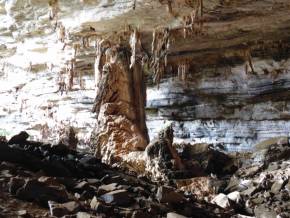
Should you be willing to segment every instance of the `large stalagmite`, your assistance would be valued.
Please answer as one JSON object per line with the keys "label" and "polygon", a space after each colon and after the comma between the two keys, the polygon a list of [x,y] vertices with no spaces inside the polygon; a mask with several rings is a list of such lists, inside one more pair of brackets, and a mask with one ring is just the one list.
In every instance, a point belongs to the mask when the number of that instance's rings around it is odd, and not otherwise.
{"label": "large stalagmite", "polygon": [[95,154],[106,162],[110,162],[118,160],[122,155],[127,154],[131,151],[144,150],[148,143],[148,137],[145,119],[145,107],[146,93],[141,63],[137,58],[130,68],[130,52],[124,48],[116,46],[111,47],[101,48],[104,52],[98,52],[99,57],[95,59],[100,62],[97,65],[96,75],[99,80],[97,87],[97,94],[93,110],[96,114],[97,120],[97,124],[93,134],[94,144],[96,148]]}

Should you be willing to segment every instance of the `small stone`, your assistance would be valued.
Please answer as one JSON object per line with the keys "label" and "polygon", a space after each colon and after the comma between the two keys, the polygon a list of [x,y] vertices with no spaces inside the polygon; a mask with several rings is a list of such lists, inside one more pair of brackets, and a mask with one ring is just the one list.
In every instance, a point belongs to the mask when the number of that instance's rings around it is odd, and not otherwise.
{"label": "small stone", "polygon": [[38,178],[38,181],[42,183],[44,183],[48,185],[50,185],[59,186],[60,184],[56,179],[51,177],[42,176]]}
{"label": "small stone", "polygon": [[232,192],[227,195],[228,198],[232,201],[236,203],[240,203],[241,201],[241,197],[240,192],[236,191],[234,192]]}
{"label": "small stone", "polygon": [[272,197],[271,193],[268,191],[266,192],[264,192],[263,197],[267,200]]}
{"label": "small stone", "polygon": [[87,189],[85,188],[89,187],[89,183],[85,181],[81,181],[83,182],[79,182],[74,188],[75,189]]}
{"label": "small stone", "polygon": [[172,212],[168,213],[167,214],[167,218],[187,218],[185,216]]}
{"label": "small stone", "polygon": [[151,216],[148,214],[148,213],[140,211],[134,211],[132,215],[132,218],[147,218]]}
{"label": "small stone", "polygon": [[86,212],[79,212],[76,214],[76,218],[92,218],[95,217]]}
{"label": "small stone", "polygon": [[230,217],[233,218],[254,218],[256,217],[243,215],[239,214],[237,214]]}
{"label": "small stone", "polygon": [[263,203],[264,202],[264,198],[263,197],[259,195],[260,196],[256,196],[258,197],[252,199],[251,201],[256,205],[259,205]]}
{"label": "small stone", "polygon": [[245,187],[240,188],[240,181],[238,177],[234,176],[232,176],[229,181],[227,187],[225,189],[226,192],[239,191],[243,191],[247,188]]}
{"label": "small stone", "polygon": [[271,187],[271,192],[275,194],[278,194],[285,184],[285,181],[281,180],[277,181],[275,181]]}
{"label": "small stone", "polygon": [[101,195],[102,195],[108,192],[114,191],[118,189],[118,184],[116,183],[110,183],[112,184],[104,185],[99,186],[98,190],[98,194]]}
{"label": "small stone", "polygon": [[273,162],[271,163],[270,163],[267,169],[269,171],[275,171],[279,169],[280,167],[280,166],[277,162]]}
{"label": "small stone", "polygon": [[254,209],[254,213],[256,218],[277,218],[277,216],[276,212],[267,208],[263,205],[260,205]]}
{"label": "small stone", "polygon": [[25,183],[25,180],[21,178],[13,177],[15,178],[11,178],[8,185],[9,189],[9,192],[14,195],[16,194],[17,190],[21,188]]}
{"label": "small stone", "polygon": [[25,210],[19,210],[17,213],[19,217],[25,218],[29,218],[32,216]]}
{"label": "small stone", "polygon": [[213,200],[211,202],[223,208],[229,208],[231,207],[231,203],[227,195],[226,195],[222,193],[219,194],[213,198]]}
{"label": "small stone", "polygon": [[91,201],[90,204],[91,209],[96,210],[97,210],[100,204],[100,203],[95,196]]}
{"label": "small stone", "polygon": [[179,203],[184,200],[184,199],[183,195],[175,191],[173,188],[165,186],[161,186],[160,188],[159,186],[156,196],[157,200],[161,203]]}
{"label": "small stone", "polygon": [[256,193],[257,189],[257,187],[253,186],[251,187],[250,187],[244,191],[241,192],[242,195],[247,196],[251,196]]}
{"label": "small stone", "polygon": [[99,185],[100,183],[101,182],[97,179],[87,179],[87,182],[91,185]]}
{"label": "small stone", "polygon": [[256,165],[248,167],[243,170],[243,175],[244,177],[248,177],[250,178],[255,175],[261,170],[262,166],[263,165]]}
{"label": "small stone", "polygon": [[126,206],[130,205],[133,201],[133,200],[129,195],[128,191],[121,189],[123,190],[118,190],[110,192],[107,193],[101,196],[100,198],[104,200],[106,203],[111,204],[115,204],[119,206]]}
{"label": "small stone", "polygon": [[2,178],[11,178],[13,176],[10,172],[10,170],[2,170],[0,174]]}
{"label": "small stone", "polygon": [[52,201],[48,201],[48,203],[50,211],[50,215],[53,216],[57,217],[61,217],[65,215],[76,213],[80,208],[80,205],[76,202],[73,201],[62,204],[59,204]]}

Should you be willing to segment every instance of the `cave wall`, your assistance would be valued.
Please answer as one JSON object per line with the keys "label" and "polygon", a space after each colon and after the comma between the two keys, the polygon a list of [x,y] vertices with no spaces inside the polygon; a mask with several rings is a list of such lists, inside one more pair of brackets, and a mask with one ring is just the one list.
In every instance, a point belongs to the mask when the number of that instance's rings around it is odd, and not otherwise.
{"label": "cave wall", "polygon": [[[121,32],[125,34],[129,26],[140,29],[142,47],[150,58],[152,54],[152,32],[157,29],[168,28],[170,32],[169,48],[165,51],[168,58],[168,66],[183,64],[187,62],[199,68],[189,70],[188,80],[180,82],[176,78],[176,70],[164,73],[159,89],[148,80],[147,105],[147,122],[151,140],[158,130],[167,120],[175,122],[175,141],[180,139],[193,142],[225,143],[231,149],[249,149],[254,144],[262,139],[279,135],[287,135],[289,111],[288,94],[289,84],[288,79],[289,61],[284,58],[277,60],[272,56],[273,45],[279,54],[289,54],[290,18],[289,14],[290,2],[286,0],[267,1],[229,0],[204,0],[203,17],[198,19],[194,27],[203,26],[197,31],[189,31],[193,27],[185,24],[184,18],[190,16],[195,7],[184,0],[175,0],[172,5],[173,10],[170,14],[165,1],[135,0],[122,1],[110,0],[95,1],[91,0],[59,0],[58,20],[49,18],[50,8],[47,0],[0,0],[0,88],[2,104],[0,106],[0,131],[7,129],[7,135],[12,135],[25,128],[38,139],[46,135],[46,128],[53,129],[57,121],[78,127],[81,139],[89,135],[96,121],[96,117],[91,111],[95,97],[94,66],[96,54],[95,42],[97,37],[109,38],[117,42]],[[66,72],[67,66],[74,59],[76,77],[72,92],[60,94],[57,86],[59,73]],[[247,60],[246,53],[256,57],[253,61],[257,74],[245,74],[244,64]],[[66,31],[64,43],[59,40],[59,28],[57,22],[61,22]],[[232,64],[220,66],[223,59],[236,58],[237,55],[240,59]],[[84,47],[82,42],[87,36],[88,42]],[[48,138],[53,137],[58,133],[53,131]],[[79,51],[75,51],[74,46],[79,46]],[[147,75],[152,78],[152,69]],[[184,38],[184,32],[190,33]],[[283,45],[289,49],[283,50]]]}
{"label": "cave wall", "polygon": [[251,73],[246,74],[244,64],[238,65],[204,69],[200,72],[189,72],[187,81],[180,81],[177,77],[176,73],[164,79],[160,85],[159,90],[157,86],[151,86],[147,91],[147,99],[148,125],[151,139],[155,136],[159,127],[167,120],[174,122],[175,136],[175,141],[184,141],[193,143],[204,142],[216,144],[223,144],[230,150],[249,150],[256,143],[267,138],[278,136],[284,136],[289,134],[290,102],[290,77],[289,73],[290,65],[290,60],[286,58],[280,61],[275,61],[272,59],[254,59],[255,74]]}

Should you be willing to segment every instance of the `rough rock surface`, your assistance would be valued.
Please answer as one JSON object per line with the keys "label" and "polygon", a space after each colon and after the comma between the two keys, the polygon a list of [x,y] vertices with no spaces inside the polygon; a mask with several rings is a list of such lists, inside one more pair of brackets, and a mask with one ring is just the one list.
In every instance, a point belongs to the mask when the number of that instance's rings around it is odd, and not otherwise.
{"label": "rough rock surface", "polygon": [[[288,203],[289,195],[289,189],[287,185],[289,182],[289,157],[284,152],[289,146],[288,140],[282,140],[286,138],[274,138],[260,143],[255,146],[258,149],[264,150],[263,155],[261,155],[257,152],[242,160],[243,165],[238,170],[230,179],[227,186],[224,191],[227,194],[218,194],[213,200],[213,202],[224,207],[230,207],[234,209],[238,212],[245,215],[253,215],[260,218],[265,217],[289,217],[289,211]],[[257,162],[253,162],[255,155],[260,157]]]}
{"label": "rough rock surface", "polygon": [[[99,77],[100,79],[97,88],[97,94],[93,110],[96,114],[97,118],[97,124],[92,137],[92,144],[95,144],[96,148],[96,155],[101,158],[106,162],[113,162],[121,158],[122,154],[126,154],[132,151],[140,150],[144,150],[148,143],[147,127],[145,121],[145,101],[146,95],[142,69],[136,69],[140,63],[134,63],[133,70],[128,67],[128,55],[125,49],[113,47],[105,49],[106,57],[106,61],[100,65],[102,70]],[[137,103],[141,100],[140,105]]]}
{"label": "rough rock surface", "polygon": [[[150,58],[154,28],[158,30],[167,27],[171,30],[170,34],[169,47],[165,52],[168,64],[158,89],[154,87],[148,91],[148,111],[153,112],[148,121],[149,131],[152,139],[167,118],[175,121],[176,138],[216,144],[223,143],[231,150],[249,149],[253,144],[270,137],[288,134],[288,98],[289,42],[289,0],[269,1],[238,1],[234,0],[224,1],[215,1],[203,0],[201,16],[193,23],[189,22],[188,17],[192,11],[201,9],[183,0],[173,1],[170,6],[164,1],[131,0],[125,1],[71,1],[59,0],[57,5],[53,6],[42,0],[19,0],[7,1],[1,0],[0,5],[0,45],[1,97],[6,104],[0,108],[1,129],[9,128],[4,135],[13,135],[25,127],[36,138],[56,138],[56,131],[51,131],[57,122],[65,121],[67,126],[74,122],[79,129],[79,135],[88,135],[94,124],[94,115],[89,112],[95,95],[94,66],[97,62],[95,44],[99,36],[117,41],[119,36],[127,35],[130,28],[140,27],[141,43]],[[148,81],[151,81],[152,70],[147,68]],[[176,80],[180,71],[184,81]],[[63,85],[67,83],[68,91]],[[274,130],[269,134],[268,129]]]}
{"label": "rough rock surface", "polygon": [[[232,211],[226,210],[205,202],[196,200],[193,196],[187,195],[177,190],[172,186],[160,186],[145,179],[140,178],[104,164],[98,159],[85,153],[79,153],[73,150],[67,149],[62,151],[53,149],[50,145],[37,142],[27,141],[23,143],[10,145],[6,143],[0,143],[0,203],[0,216],[7,217],[14,217],[21,214],[26,217],[61,217],[65,216],[82,217],[154,217],[167,216],[171,217],[175,214],[181,217],[231,217]],[[59,174],[58,169],[66,173]]]}

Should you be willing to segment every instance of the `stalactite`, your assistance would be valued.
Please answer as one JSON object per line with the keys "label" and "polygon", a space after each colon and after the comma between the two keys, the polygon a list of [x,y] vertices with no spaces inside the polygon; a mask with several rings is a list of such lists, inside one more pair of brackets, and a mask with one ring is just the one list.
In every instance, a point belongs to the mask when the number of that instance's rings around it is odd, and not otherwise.
{"label": "stalactite", "polygon": [[199,17],[200,14],[200,17],[203,17],[203,0],[197,0],[195,8],[195,11],[196,17]]}
{"label": "stalactite", "polygon": [[89,36],[83,36],[82,39],[82,44],[83,48],[88,48],[89,46]]}
{"label": "stalactite", "polygon": [[74,43],[73,46],[74,53],[74,57],[75,59],[77,55],[77,51],[78,53],[80,51],[80,47],[81,47],[80,43]]}
{"label": "stalactite", "polygon": [[151,47],[152,49],[151,48],[152,55],[156,55],[153,53],[155,53],[156,47],[156,29],[154,29],[153,32]]}
{"label": "stalactite", "polygon": [[73,59],[68,62],[70,63],[67,63],[66,73],[67,75],[67,87],[68,91],[71,91],[72,90],[74,78],[75,71],[74,67],[75,69],[75,60]]}
{"label": "stalactite", "polygon": [[57,82],[57,86],[58,88],[57,92],[60,92],[61,95],[68,90],[67,89],[67,88],[64,76],[65,74],[66,73],[62,70],[60,70],[58,74]]}
{"label": "stalactite", "polygon": [[58,40],[63,43],[65,42],[66,32],[65,34],[65,29],[64,25],[60,22],[59,24],[58,22],[57,36]]}
{"label": "stalactite", "polygon": [[152,46],[152,50],[151,67],[153,71],[153,79],[155,83],[159,84],[164,72],[164,70],[167,64],[167,58],[168,52],[170,45],[170,30],[167,28],[164,29],[159,31],[155,30],[154,29],[153,35]]}
{"label": "stalactite", "polygon": [[255,73],[254,66],[252,60],[250,48],[245,48],[247,49],[242,50],[242,55],[245,61],[245,73],[247,74],[249,73],[249,69],[248,69],[250,66],[251,72],[252,73],[254,74]]}
{"label": "stalactite", "polygon": [[135,65],[136,59],[136,55],[137,51],[136,51],[138,47],[140,48],[141,43],[140,38],[140,34],[137,30],[136,28],[131,34],[130,39],[131,54],[130,61],[130,69]]}
{"label": "stalactite", "polygon": [[246,54],[246,56],[248,60],[248,62],[252,72],[253,74],[255,72],[254,67],[252,62],[252,58],[249,50]]}
{"label": "stalactite", "polygon": [[98,85],[100,80],[102,79],[101,62],[102,57],[104,52],[103,53],[102,46],[103,42],[104,44],[104,40],[102,39],[96,39],[95,45],[96,55],[94,67],[95,75],[95,84],[96,90],[98,89]]}
{"label": "stalactite", "polygon": [[133,3],[133,7],[132,7],[134,11],[136,8],[136,1],[138,0],[134,0]]}
{"label": "stalactite", "polygon": [[59,10],[58,0],[50,0],[48,1],[49,7],[49,18],[50,20],[54,20],[54,18],[57,22],[57,17]]}
{"label": "stalactite", "polygon": [[189,36],[202,34],[203,28],[203,0],[198,0],[194,2],[192,1],[188,2],[188,5],[193,8],[192,13],[191,11],[190,15],[185,16],[182,18],[183,22],[183,37],[186,38]]}
{"label": "stalactite", "polygon": [[178,78],[179,80],[184,82],[185,81],[187,80],[187,77],[189,69],[189,64],[187,63],[180,63],[178,66]]}

